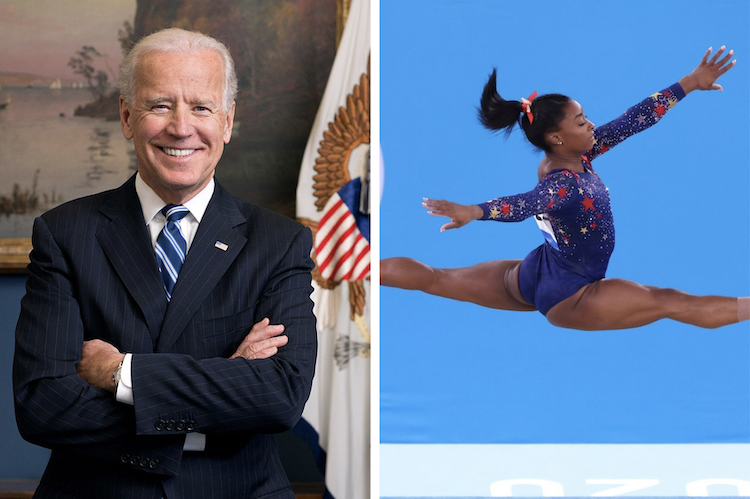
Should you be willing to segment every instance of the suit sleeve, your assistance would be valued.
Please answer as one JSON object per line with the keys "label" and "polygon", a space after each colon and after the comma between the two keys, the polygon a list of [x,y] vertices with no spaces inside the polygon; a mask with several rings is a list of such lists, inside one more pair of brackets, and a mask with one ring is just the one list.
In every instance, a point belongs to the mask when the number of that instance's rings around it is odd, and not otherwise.
{"label": "suit sleeve", "polygon": [[[311,272],[313,265],[311,258],[312,237],[309,229],[299,227],[290,241],[278,245],[286,249],[270,273],[255,309],[255,323],[267,316],[273,324],[283,324],[290,342],[270,359],[255,360],[219,358],[196,359],[189,355],[162,353],[133,356],[133,377],[136,432],[140,435],[158,435],[167,432],[201,432],[209,435],[239,433],[245,434],[279,432],[292,427],[298,421],[310,392],[317,347],[317,336],[311,298]],[[248,332],[253,324],[247,324]]]}
{"label": "suit sleeve", "polygon": [[67,260],[43,219],[34,221],[33,246],[26,293],[21,304],[21,311],[16,330],[16,343],[14,359],[14,395],[17,423],[22,437],[35,444],[52,449],[65,449],[99,459],[117,462],[148,472],[174,474],[178,465],[183,439],[170,437],[160,439],[135,437],[135,420],[130,407],[117,403],[110,392],[94,388],[77,375],[76,366],[80,359],[84,336],[84,330],[74,282]]}

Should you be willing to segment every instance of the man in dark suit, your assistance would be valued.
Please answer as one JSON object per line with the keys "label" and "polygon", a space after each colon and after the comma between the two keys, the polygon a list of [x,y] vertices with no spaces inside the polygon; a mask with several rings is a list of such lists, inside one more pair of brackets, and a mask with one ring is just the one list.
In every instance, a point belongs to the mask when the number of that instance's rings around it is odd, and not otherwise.
{"label": "man in dark suit", "polygon": [[29,278],[16,333],[14,382],[17,422],[23,437],[53,451],[35,498],[294,498],[280,463],[272,434],[292,427],[301,415],[311,387],[316,351],[316,333],[311,299],[311,232],[289,219],[233,197],[214,181],[214,170],[231,136],[237,83],[228,49],[215,40],[200,34],[170,28],[145,38],[132,49],[122,66],[119,84],[121,124],[125,138],[134,140],[139,172],[120,188],[67,203],[35,220]]}

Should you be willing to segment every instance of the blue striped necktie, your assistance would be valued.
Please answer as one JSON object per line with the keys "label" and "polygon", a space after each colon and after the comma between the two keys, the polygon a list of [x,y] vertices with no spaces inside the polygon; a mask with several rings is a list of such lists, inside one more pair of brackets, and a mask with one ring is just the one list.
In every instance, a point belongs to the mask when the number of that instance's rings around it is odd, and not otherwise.
{"label": "blue striped necktie", "polygon": [[187,208],[181,205],[170,205],[165,206],[161,211],[168,220],[157,238],[155,250],[167,299],[169,302],[181,267],[184,261],[187,250],[187,244],[179,226],[178,222],[190,212]]}

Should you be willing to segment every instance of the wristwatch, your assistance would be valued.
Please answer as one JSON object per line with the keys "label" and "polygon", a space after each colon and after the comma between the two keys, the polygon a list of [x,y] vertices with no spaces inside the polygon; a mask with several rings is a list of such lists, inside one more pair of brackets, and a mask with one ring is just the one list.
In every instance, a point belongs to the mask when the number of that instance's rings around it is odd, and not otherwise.
{"label": "wristwatch", "polygon": [[118,366],[113,373],[112,377],[115,387],[115,394],[117,391],[118,387],[121,380],[121,373],[123,365],[124,360],[124,356]]}

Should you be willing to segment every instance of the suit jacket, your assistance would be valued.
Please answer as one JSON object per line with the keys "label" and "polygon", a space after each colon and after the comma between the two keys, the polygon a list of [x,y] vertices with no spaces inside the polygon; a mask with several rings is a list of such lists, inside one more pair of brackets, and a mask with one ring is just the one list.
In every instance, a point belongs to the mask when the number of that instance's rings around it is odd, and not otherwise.
{"label": "suit jacket", "polygon": [[[156,261],[132,178],[118,189],[73,201],[47,212],[35,221],[28,283],[17,328],[14,367],[15,408],[19,430],[26,440],[53,450],[36,497],[127,498],[294,498],[278,457],[273,434],[294,426],[310,393],[316,355],[316,332],[311,299],[311,233],[294,221],[229,195],[218,183],[180,273],[171,302],[166,301]],[[116,402],[112,393],[92,387],[75,373],[84,339],[104,339],[124,352],[133,352],[134,407]],[[289,341],[274,357],[262,360],[228,359],[251,328],[264,317],[284,326]],[[205,432],[208,443],[205,452],[182,452],[186,432]],[[224,250],[215,246],[217,240],[229,246]]]}

